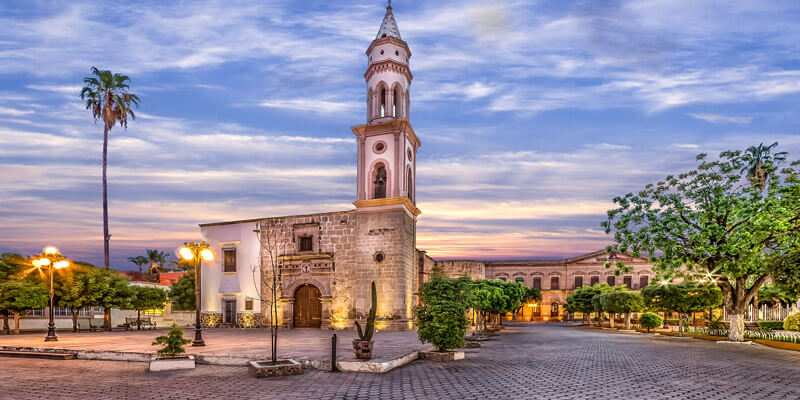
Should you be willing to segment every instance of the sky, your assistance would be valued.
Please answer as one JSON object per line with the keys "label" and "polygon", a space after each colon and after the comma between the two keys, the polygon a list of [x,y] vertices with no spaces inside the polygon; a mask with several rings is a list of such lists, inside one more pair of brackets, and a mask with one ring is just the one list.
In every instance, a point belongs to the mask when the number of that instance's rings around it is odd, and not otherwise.
{"label": "sky", "polygon": [[[386,8],[382,1],[145,1],[127,2],[6,0],[0,3],[0,252],[39,253],[44,245],[55,245],[71,258],[102,264],[101,154],[103,133],[77,95],[92,66],[131,76],[131,90],[143,101],[127,131],[118,126],[111,130],[109,148],[109,199],[112,267],[134,269],[126,259],[155,247],[172,254],[184,241],[200,239],[198,223],[352,209],[355,198],[356,141],[349,127],[365,123],[365,51],[375,37]],[[601,249],[611,241],[599,226],[613,198],[693,166],[695,155],[778,141],[780,150],[800,155],[800,3],[788,1],[709,1],[687,0],[619,1],[393,1],[393,9],[401,35],[412,49],[411,122],[421,141],[417,164],[418,246],[436,258],[504,259],[561,258]]]}

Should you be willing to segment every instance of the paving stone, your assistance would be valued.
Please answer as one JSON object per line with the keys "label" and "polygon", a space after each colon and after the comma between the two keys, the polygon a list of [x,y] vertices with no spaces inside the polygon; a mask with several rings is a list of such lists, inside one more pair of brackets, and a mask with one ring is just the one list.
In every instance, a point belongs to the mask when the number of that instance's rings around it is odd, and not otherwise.
{"label": "paving stone", "polygon": [[79,399],[96,398],[135,399],[426,399],[615,399],[800,399],[800,353],[758,346],[720,346],[713,342],[699,340],[688,342],[658,340],[646,335],[630,335],[550,324],[519,325],[509,328],[463,360],[451,362],[418,361],[385,374],[343,373],[309,370],[300,376],[260,379],[250,377],[244,367],[199,365],[195,370],[148,373],[143,363],[72,360],[0,359],[4,379],[0,380],[0,398],[27,399]]}

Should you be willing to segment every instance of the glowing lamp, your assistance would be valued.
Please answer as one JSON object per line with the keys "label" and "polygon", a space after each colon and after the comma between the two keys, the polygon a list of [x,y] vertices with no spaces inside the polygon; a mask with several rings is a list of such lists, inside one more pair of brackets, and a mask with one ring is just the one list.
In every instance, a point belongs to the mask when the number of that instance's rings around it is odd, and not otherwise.
{"label": "glowing lamp", "polygon": [[52,246],[49,246],[44,249],[44,253],[47,255],[55,255],[59,253],[59,251],[56,247]]}
{"label": "glowing lamp", "polygon": [[39,260],[39,264],[42,266],[49,266],[51,262],[48,258],[42,258],[40,259]]}
{"label": "glowing lamp", "polygon": [[665,285],[669,284],[669,281],[663,280],[665,281],[661,281],[660,283],[661,285]]}
{"label": "glowing lamp", "polygon": [[32,265],[37,268],[40,268],[42,266],[39,260],[37,259],[36,259],[32,261]]}
{"label": "glowing lamp", "polygon": [[212,261],[214,258],[214,256],[210,249],[206,249],[208,248],[204,249],[200,252],[200,256],[206,261]]}
{"label": "glowing lamp", "polygon": [[70,262],[66,260],[62,260],[55,263],[53,264],[54,268],[59,269],[69,267],[70,263]]}
{"label": "glowing lamp", "polygon": [[194,259],[192,250],[187,247],[184,247],[179,250],[179,252],[181,256],[184,260],[190,260]]}

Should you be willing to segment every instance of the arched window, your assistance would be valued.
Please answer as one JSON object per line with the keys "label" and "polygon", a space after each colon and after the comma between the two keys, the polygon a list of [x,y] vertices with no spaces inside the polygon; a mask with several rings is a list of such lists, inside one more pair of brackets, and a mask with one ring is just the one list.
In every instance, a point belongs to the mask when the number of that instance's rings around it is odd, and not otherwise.
{"label": "arched window", "polygon": [[412,172],[409,168],[407,180],[408,197],[409,199],[413,204],[414,200],[414,188],[413,183]]}
{"label": "arched window", "polygon": [[551,317],[557,317],[559,314],[559,303],[555,302],[554,301],[551,305]]}
{"label": "arched window", "polygon": [[401,115],[401,106],[402,108],[401,100],[400,87],[398,86],[397,85],[393,91],[393,116],[398,119]]}
{"label": "arched window", "polygon": [[372,88],[369,88],[368,91],[367,101],[367,105],[368,121],[373,118],[373,107],[374,109],[373,102],[373,92]]}
{"label": "arched window", "polygon": [[385,87],[382,87],[380,91],[380,117],[385,117],[386,115],[386,91]]}
{"label": "arched window", "polygon": [[375,170],[373,185],[373,198],[377,199],[380,198],[386,198],[387,174],[385,166],[379,163]]}

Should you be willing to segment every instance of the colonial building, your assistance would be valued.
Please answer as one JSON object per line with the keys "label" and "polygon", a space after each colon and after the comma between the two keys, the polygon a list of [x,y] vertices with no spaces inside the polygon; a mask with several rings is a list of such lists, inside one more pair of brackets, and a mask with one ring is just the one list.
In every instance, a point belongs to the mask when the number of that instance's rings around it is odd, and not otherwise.
{"label": "colonial building", "polygon": [[280,227],[278,256],[282,270],[280,303],[283,327],[351,327],[353,320],[368,315],[371,301],[371,282],[375,281],[379,295],[377,314],[383,327],[410,328],[417,284],[416,222],[420,211],[416,206],[415,185],[417,152],[421,144],[409,121],[410,109],[409,89],[412,79],[409,63],[411,51],[398,30],[391,7],[387,7],[385,16],[376,37],[366,50],[368,66],[364,75],[366,82],[366,123],[351,128],[357,140],[357,176],[355,209],[337,212],[266,218],[201,225],[202,235],[219,257],[204,267],[202,279],[202,310],[206,325],[236,324],[247,314],[262,314],[260,297],[268,292],[261,278],[271,264],[262,244],[267,240],[266,229],[261,229],[261,242],[254,232],[259,227]]}
{"label": "colonial building", "polygon": [[[613,286],[625,286],[635,290],[648,285],[654,276],[652,264],[644,257],[636,258],[614,253],[607,254],[602,250],[571,258],[547,260],[491,261],[474,261],[466,260],[440,261],[428,260],[426,270],[438,266],[447,275],[453,277],[467,275],[474,279],[484,278],[517,281],[527,286],[541,289],[542,301],[524,306],[518,319],[538,321],[560,320],[568,316],[565,308],[567,296],[577,288],[598,283],[607,283]],[[606,261],[621,261],[631,267],[631,271],[616,276],[614,267],[605,268]]]}
{"label": "colonial building", "polygon": [[[371,281],[378,287],[378,328],[412,329],[412,311],[419,285],[437,264],[451,276],[469,275],[474,278],[491,278],[517,281],[543,290],[543,302],[524,308],[523,319],[545,320],[564,317],[565,296],[576,287],[597,282],[605,282],[637,288],[646,284],[652,275],[650,265],[643,260],[631,260],[635,272],[618,277],[603,267],[606,256],[602,251],[564,260],[491,262],[473,261],[435,261],[416,248],[416,222],[420,211],[416,206],[415,186],[417,153],[421,144],[411,125],[409,88],[412,78],[409,63],[411,52],[399,31],[389,6],[377,35],[366,51],[368,65],[364,75],[366,83],[366,123],[351,128],[357,140],[357,178],[353,210],[202,224],[201,231],[217,258],[203,265],[201,310],[206,326],[249,325],[248,321],[267,319],[261,301],[269,292],[264,278],[272,273],[272,257],[263,244],[269,240],[279,244],[276,249],[281,275],[279,291],[280,319],[283,327],[351,328],[354,320],[367,316],[370,306]],[[278,227],[278,234],[268,239],[267,232]]]}

